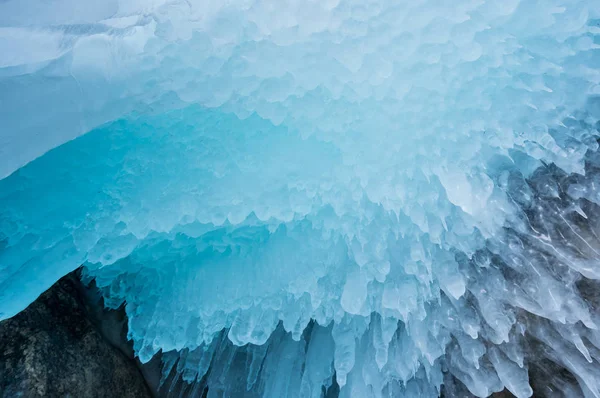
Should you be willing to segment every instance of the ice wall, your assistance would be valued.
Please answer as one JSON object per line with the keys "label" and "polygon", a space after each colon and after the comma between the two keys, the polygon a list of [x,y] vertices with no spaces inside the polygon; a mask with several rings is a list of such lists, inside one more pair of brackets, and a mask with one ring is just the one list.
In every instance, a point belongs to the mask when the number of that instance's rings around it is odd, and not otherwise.
{"label": "ice wall", "polygon": [[[600,397],[598,317],[595,292],[598,277],[598,121],[600,117],[600,5],[590,1],[264,2],[108,2],[87,7],[64,0],[50,6],[32,0],[0,2],[0,174],[14,173],[0,181],[0,319],[13,316],[64,274],[85,263],[87,278],[95,278],[111,307],[126,303],[130,336],[142,361],[165,351],[165,378],[181,378],[201,390],[233,396],[317,396],[337,386],[342,397],[437,396],[441,390],[483,397],[506,388],[519,397],[531,396],[530,373],[551,374],[540,363],[547,361],[576,379],[551,381],[556,394]],[[247,378],[245,387],[230,381]]]}

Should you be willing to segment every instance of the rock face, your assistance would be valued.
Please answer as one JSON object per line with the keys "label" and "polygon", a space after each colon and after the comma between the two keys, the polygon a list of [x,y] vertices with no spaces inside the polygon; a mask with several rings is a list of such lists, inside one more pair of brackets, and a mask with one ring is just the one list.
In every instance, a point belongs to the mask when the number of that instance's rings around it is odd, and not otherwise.
{"label": "rock face", "polygon": [[71,273],[55,284],[26,309],[14,317],[0,323],[0,397],[68,397],[85,398],[100,397],[139,398],[152,396],[136,363],[123,352],[110,343],[99,330],[91,318],[81,283],[75,274]]}

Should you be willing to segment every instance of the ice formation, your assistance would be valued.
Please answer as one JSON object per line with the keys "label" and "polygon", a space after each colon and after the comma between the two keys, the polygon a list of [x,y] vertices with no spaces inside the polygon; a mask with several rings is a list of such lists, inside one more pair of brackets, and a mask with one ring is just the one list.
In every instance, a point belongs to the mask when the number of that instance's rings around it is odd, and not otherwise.
{"label": "ice formation", "polygon": [[600,2],[589,0],[252,1],[114,0],[104,2],[9,0],[0,2],[0,178],[0,235],[0,319],[15,315],[64,274],[84,264],[86,278],[95,280],[110,307],[126,304],[131,339],[142,362],[162,351],[165,383],[183,395],[239,397],[384,397],[485,396],[506,389],[516,396],[600,396],[600,263],[600,187]]}

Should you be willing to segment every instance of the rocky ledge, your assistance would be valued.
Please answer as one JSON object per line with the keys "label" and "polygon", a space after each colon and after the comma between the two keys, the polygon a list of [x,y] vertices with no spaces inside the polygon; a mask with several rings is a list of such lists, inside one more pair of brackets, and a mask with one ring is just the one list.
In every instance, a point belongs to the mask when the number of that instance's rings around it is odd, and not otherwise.
{"label": "rocky ledge", "polygon": [[[96,322],[98,310],[90,306],[90,298],[75,272],[66,276],[56,283],[25,310],[14,317],[0,323],[0,397],[64,397],[89,398],[96,397],[145,398],[153,395],[145,380],[139,365],[125,346],[118,347],[102,330],[102,326]],[[113,319],[106,324],[112,325],[112,331],[121,334],[124,330]],[[123,336],[119,336],[120,341],[128,341]],[[112,317],[118,316],[118,312],[113,311]]]}

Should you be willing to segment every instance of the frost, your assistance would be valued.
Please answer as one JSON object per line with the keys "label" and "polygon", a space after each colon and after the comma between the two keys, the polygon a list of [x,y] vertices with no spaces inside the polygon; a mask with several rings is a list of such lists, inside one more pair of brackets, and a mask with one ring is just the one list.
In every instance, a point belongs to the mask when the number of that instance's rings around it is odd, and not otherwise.
{"label": "frost", "polygon": [[487,396],[505,388],[520,398],[536,392],[600,397],[598,317],[600,166],[597,138],[600,114],[600,6],[591,1],[420,1],[404,4],[382,1],[269,2],[111,1],[96,5],[62,0],[50,7],[36,0],[0,2],[0,176],[0,240],[0,319],[15,315],[64,274],[84,263],[87,280],[95,279],[111,308],[126,303],[130,337],[142,362],[161,354],[165,388],[194,396],[208,388],[208,396],[318,397],[328,394],[351,397],[466,395]]}

